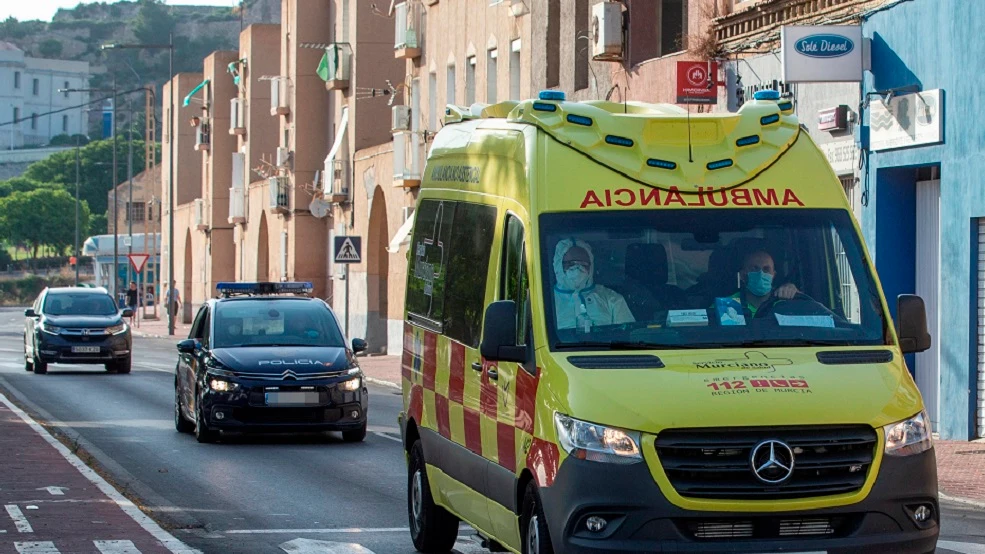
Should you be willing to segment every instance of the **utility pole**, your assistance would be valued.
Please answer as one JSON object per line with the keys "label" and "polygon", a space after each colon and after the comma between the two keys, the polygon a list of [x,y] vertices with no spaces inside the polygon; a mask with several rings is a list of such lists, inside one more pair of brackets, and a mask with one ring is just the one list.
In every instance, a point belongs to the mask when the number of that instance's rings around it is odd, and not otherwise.
{"label": "utility pole", "polygon": [[118,142],[117,135],[117,84],[114,77],[113,86],[112,112],[111,119],[112,119],[111,126],[113,138],[113,178],[112,182],[113,200],[113,226],[114,244],[113,276],[111,284],[111,294],[115,301],[119,301],[118,294],[118,282],[119,278],[118,265],[118,201],[117,186],[118,182],[117,165],[117,146]]}
{"label": "utility pole", "polygon": [[[128,230],[128,255],[133,254],[133,156],[132,133],[133,123],[132,118],[133,112],[129,97],[127,101],[129,110],[127,139],[128,141],[128,168],[129,196],[127,212]],[[128,279],[127,288],[129,285],[129,281],[136,280],[132,278]],[[128,276],[130,273],[130,265],[128,262]]]}
{"label": "utility pole", "polygon": [[75,268],[75,286],[78,286],[80,281],[80,232],[80,137],[77,133],[76,138],[75,165],[75,235],[74,254],[76,259]]}

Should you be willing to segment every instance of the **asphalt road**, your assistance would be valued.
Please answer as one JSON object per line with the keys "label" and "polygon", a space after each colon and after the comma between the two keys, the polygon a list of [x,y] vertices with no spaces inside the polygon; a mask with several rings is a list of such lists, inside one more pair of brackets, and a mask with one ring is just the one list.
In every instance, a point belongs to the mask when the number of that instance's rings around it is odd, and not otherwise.
{"label": "asphalt road", "polygon": [[[406,472],[396,420],[400,405],[399,391],[371,386],[370,433],[363,444],[345,444],[338,435],[238,437],[211,445],[198,444],[192,436],[175,432],[172,419],[175,352],[172,341],[135,338],[133,373],[129,375],[108,374],[99,366],[51,366],[47,376],[24,372],[21,337],[23,320],[20,310],[0,309],[0,387],[37,419],[56,425],[69,437],[75,437],[122,493],[139,499],[145,510],[186,544],[204,552],[316,552],[398,554],[414,552],[407,529],[405,480]],[[938,552],[985,554],[985,509],[949,504],[943,507],[943,540],[952,542]],[[463,554],[483,551],[473,540],[474,531],[463,525],[457,550]],[[327,541],[333,545],[321,545],[310,541]]]}

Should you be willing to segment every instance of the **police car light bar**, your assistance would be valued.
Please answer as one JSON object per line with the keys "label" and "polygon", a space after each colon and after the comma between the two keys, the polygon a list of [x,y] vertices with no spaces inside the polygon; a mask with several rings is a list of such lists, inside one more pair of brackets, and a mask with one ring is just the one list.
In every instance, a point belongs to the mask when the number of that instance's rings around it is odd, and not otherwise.
{"label": "police car light bar", "polygon": [[217,291],[221,294],[226,297],[233,295],[278,294],[288,293],[299,294],[309,294],[313,292],[313,285],[309,282],[221,282],[216,285]]}

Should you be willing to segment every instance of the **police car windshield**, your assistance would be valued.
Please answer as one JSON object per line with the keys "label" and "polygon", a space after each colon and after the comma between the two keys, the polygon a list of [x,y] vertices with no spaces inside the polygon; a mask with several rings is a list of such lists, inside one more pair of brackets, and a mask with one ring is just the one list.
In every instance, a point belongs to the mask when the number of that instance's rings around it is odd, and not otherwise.
{"label": "police car windshield", "polygon": [[213,340],[215,348],[283,346],[344,347],[344,339],[335,319],[327,307],[319,301],[286,298],[282,299],[240,299],[217,302],[213,318]]}
{"label": "police car windshield", "polygon": [[86,292],[61,292],[51,291],[46,297],[43,308],[45,314],[51,316],[63,316],[67,315],[86,316],[109,316],[114,315],[118,312],[116,304],[110,296],[104,293]]}
{"label": "police car windshield", "polygon": [[849,214],[841,209],[719,209],[713,210],[622,211],[543,214],[540,219],[545,302],[551,346],[555,349],[626,349],[622,345],[657,345],[666,348],[777,346],[841,346],[886,344],[886,317]]}

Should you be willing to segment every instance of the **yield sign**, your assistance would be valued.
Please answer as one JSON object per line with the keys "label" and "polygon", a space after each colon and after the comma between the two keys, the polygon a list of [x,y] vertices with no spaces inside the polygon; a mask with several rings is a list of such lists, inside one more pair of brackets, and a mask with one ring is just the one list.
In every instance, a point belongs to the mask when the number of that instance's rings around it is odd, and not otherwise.
{"label": "yield sign", "polygon": [[131,265],[134,269],[135,272],[140,273],[144,266],[150,256],[147,254],[129,254],[128,257]]}

